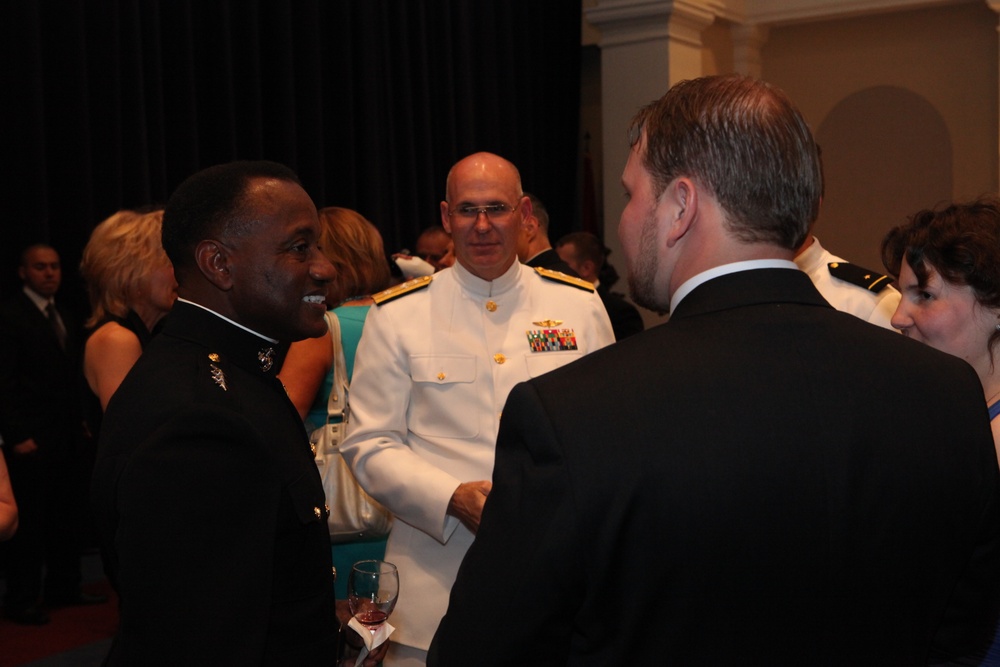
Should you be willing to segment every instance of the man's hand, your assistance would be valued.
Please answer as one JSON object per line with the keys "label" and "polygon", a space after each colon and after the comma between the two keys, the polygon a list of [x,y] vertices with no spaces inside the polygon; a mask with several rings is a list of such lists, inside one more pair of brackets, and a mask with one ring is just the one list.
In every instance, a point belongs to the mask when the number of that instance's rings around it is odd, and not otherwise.
{"label": "man's hand", "polygon": [[487,480],[463,483],[455,490],[449,504],[447,513],[458,518],[474,535],[478,530],[483,508],[486,499],[492,488],[492,482]]}
{"label": "man's hand", "polygon": [[379,663],[384,659],[390,645],[390,641],[388,640],[376,647],[366,656],[362,664],[365,667],[378,667]]}
{"label": "man's hand", "polygon": [[28,439],[17,444],[11,445],[11,447],[14,453],[20,456],[28,455],[37,451],[38,447],[33,438],[28,438]]}
{"label": "man's hand", "polygon": [[[348,624],[352,616],[347,600],[339,599],[336,602],[336,614],[341,625],[341,629],[345,634],[345,642],[348,647],[347,652],[348,657],[358,654],[364,645],[362,638]],[[390,639],[375,648],[365,657],[362,663],[362,667],[378,667],[378,663],[384,659],[390,645]],[[352,657],[351,661],[352,665],[354,661]]]}

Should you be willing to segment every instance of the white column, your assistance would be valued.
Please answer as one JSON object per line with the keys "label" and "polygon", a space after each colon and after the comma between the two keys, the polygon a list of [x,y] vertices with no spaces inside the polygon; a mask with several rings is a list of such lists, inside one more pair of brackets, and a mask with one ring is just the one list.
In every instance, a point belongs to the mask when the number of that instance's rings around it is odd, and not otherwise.
{"label": "white column", "polygon": [[768,36],[768,27],[757,24],[734,24],[730,31],[733,43],[734,70],[739,73],[761,79],[762,73],[761,50],[766,41]]}
{"label": "white column", "polygon": [[[715,14],[704,4],[692,1],[601,0],[597,6],[585,9],[586,19],[600,30],[602,98],[604,241],[612,251],[610,260],[623,279],[615,290],[625,291],[625,262],[617,234],[618,221],[624,205],[620,179],[629,151],[626,135],[630,121],[640,107],[660,97],[675,83],[703,75],[701,32],[715,20]],[[647,326],[660,320],[650,317]]]}

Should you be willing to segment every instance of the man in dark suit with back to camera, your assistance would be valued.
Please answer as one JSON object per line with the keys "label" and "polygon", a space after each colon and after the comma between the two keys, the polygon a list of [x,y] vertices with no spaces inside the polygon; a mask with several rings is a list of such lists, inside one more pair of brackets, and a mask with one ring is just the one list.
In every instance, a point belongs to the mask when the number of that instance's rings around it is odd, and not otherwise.
{"label": "man in dark suit with back to camera", "polygon": [[103,425],[93,493],[106,570],[121,599],[121,623],[106,665],[331,665],[335,655],[337,625],[324,493],[302,423],[277,377],[281,344],[324,333],[325,293],[334,271],[317,246],[319,223],[315,206],[290,169],[272,162],[235,162],[199,171],[179,186],[165,207],[162,243],[176,271],[179,297],[160,334],[150,343],[109,404]]}
{"label": "man in dark suit with back to camera", "polygon": [[[670,321],[512,389],[502,415],[492,487],[478,532],[453,586],[449,607],[430,648],[428,665],[616,665],[621,664],[912,665],[951,661],[987,647],[996,626],[1000,572],[1000,475],[977,375],[967,364],[833,309],[791,260],[819,209],[820,175],[815,143],[802,117],[783,93],[763,82],[735,76],[684,81],[639,112],[633,122],[631,150],[622,180],[628,199],[619,227],[632,296],[642,306],[671,312]],[[600,410],[580,409],[592,403],[596,386],[604,399]],[[872,397],[873,382],[888,389]]]}

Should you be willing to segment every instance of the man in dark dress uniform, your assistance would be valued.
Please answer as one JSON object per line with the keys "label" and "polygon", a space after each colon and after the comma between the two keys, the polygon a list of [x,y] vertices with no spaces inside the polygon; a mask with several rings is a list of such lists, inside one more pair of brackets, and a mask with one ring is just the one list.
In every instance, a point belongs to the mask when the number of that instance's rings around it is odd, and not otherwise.
{"label": "man in dark dress uniform", "polygon": [[324,295],[334,270],[317,247],[318,217],[314,204],[288,168],[270,162],[237,162],[205,169],[181,184],[168,202],[163,220],[163,245],[176,270],[179,298],[161,333],[148,346],[107,407],[94,478],[93,493],[106,570],[121,599],[121,623],[107,665],[331,665],[338,635],[324,493],[301,421],[277,377],[281,344],[324,333]]}
{"label": "man in dark dress uniform", "polygon": [[530,204],[524,212],[522,226],[517,245],[517,251],[518,259],[527,266],[534,268],[543,268],[561,272],[574,277],[580,277],[572,267],[562,260],[552,247],[548,236],[549,220],[547,209],[541,200],[529,192],[525,192],[524,196],[528,198]]}
{"label": "man in dark dress uniform", "polygon": [[[474,541],[459,570],[447,612],[429,649],[428,667],[532,665],[897,665],[962,664],[992,641],[1000,600],[1000,475],[979,379],[968,363],[832,308],[791,260],[819,209],[820,171],[816,145],[803,118],[783,93],[761,81],[732,75],[683,81],[637,114],[622,182],[628,198],[619,226],[632,296],[640,306],[671,312],[670,321],[513,388],[502,411],[492,484]],[[876,397],[862,390],[874,381],[888,388]]]}
{"label": "man in dark dress uniform", "polygon": [[18,273],[24,284],[23,289],[4,305],[0,317],[0,346],[6,357],[0,365],[0,434],[5,439],[3,450],[20,513],[20,530],[6,547],[7,566],[4,614],[12,621],[24,624],[46,624],[49,619],[45,606],[105,602],[107,597],[86,595],[80,591],[80,539],[81,515],[73,504],[83,497],[85,488],[78,456],[83,435],[80,399],[82,376],[80,370],[80,338],[72,316],[55,298],[62,279],[59,254],[48,245],[35,245],[24,250]]}

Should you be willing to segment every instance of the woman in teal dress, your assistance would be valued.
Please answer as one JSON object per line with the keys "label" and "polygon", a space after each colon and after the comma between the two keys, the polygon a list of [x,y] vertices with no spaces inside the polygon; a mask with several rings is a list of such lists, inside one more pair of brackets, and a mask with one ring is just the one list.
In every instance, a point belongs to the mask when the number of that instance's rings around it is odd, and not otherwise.
{"label": "woman in teal dress", "polygon": [[[324,253],[336,269],[336,277],[327,290],[327,304],[339,320],[348,382],[353,374],[355,354],[369,308],[374,303],[370,295],[389,287],[391,277],[380,234],[373,224],[353,210],[335,207],[327,207],[319,211],[322,229],[319,243]],[[329,332],[324,336],[293,343],[287,355],[280,376],[309,433],[325,424],[327,415],[327,401],[333,384],[332,343]],[[337,569],[336,599],[346,599],[347,574],[358,560],[384,558],[387,537],[375,540],[334,544],[332,548],[334,565]]]}

